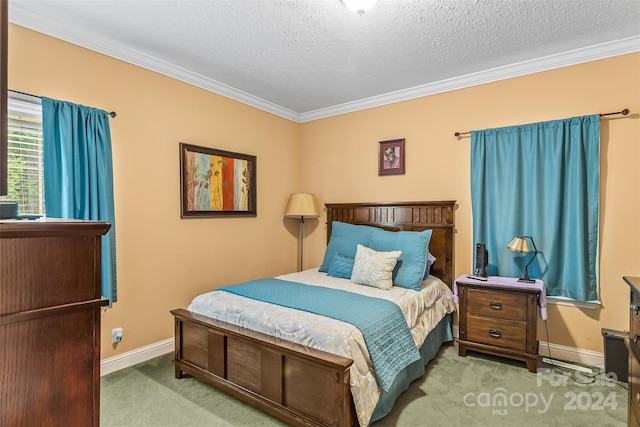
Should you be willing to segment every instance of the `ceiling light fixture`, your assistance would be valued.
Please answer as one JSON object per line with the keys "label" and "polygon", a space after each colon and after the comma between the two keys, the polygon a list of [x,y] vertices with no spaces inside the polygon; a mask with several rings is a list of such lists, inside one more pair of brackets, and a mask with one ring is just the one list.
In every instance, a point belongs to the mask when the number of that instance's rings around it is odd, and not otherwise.
{"label": "ceiling light fixture", "polygon": [[378,0],[343,0],[346,7],[351,11],[361,16],[366,12],[370,11],[374,7]]}

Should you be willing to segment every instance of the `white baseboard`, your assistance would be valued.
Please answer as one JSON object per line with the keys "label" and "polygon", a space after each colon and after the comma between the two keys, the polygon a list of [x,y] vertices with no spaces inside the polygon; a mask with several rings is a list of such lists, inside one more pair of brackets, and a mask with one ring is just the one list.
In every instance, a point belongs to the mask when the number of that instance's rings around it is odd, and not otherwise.
{"label": "white baseboard", "polygon": [[[604,353],[570,347],[551,343],[547,346],[547,342],[539,341],[539,355],[546,357],[550,357],[553,359],[587,365],[601,369],[604,369]],[[549,354],[549,349],[551,350],[551,354]]]}
{"label": "white baseboard", "polygon": [[[118,370],[126,368],[162,355],[174,351],[174,338],[170,338],[117,356],[101,360],[101,375],[105,375]],[[604,369],[604,354],[597,352],[581,349],[550,343],[551,355],[549,355],[548,347],[546,342],[539,341],[539,355],[546,357],[551,356],[553,359],[582,364],[602,369]],[[454,336],[458,337],[458,326],[454,325],[453,330]]]}
{"label": "white baseboard", "polygon": [[174,338],[171,338],[131,351],[124,353],[120,355],[108,358],[101,361],[101,376],[120,370],[151,359],[174,351]]}

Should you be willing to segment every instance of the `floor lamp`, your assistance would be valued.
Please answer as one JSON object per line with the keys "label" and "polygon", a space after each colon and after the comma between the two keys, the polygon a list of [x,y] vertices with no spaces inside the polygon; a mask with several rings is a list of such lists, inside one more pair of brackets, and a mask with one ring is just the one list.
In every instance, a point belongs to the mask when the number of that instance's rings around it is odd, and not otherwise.
{"label": "floor lamp", "polygon": [[303,267],[304,227],[304,218],[317,218],[320,216],[318,211],[316,199],[314,194],[306,193],[295,193],[290,196],[285,213],[285,217],[290,218],[300,218],[299,253],[299,271],[302,271]]}

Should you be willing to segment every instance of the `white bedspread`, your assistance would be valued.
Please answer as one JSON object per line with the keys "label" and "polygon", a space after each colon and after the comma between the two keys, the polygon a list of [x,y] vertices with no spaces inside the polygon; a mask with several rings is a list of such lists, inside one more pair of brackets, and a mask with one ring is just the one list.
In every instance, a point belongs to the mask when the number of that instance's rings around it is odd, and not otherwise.
{"label": "white bedspread", "polygon": [[[314,314],[246,298],[222,291],[214,291],[197,296],[188,307],[189,311],[321,350],[353,359],[350,376],[350,386],[360,426],[367,426],[380,396],[380,392],[365,343],[361,332],[351,324]],[[392,301],[400,307],[404,315],[417,347],[422,345],[426,336],[445,315],[455,310],[452,291],[439,279],[431,275],[424,281],[420,292],[394,286],[390,291],[356,284],[346,279],[330,277],[314,268],[300,272],[283,275],[276,278],[312,285],[334,288]]]}

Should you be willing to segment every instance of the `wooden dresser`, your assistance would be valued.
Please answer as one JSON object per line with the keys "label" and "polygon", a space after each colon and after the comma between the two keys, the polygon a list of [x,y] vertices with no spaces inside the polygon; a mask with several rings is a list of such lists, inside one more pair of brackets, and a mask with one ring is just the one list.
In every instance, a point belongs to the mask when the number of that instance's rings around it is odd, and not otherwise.
{"label": "wooden dresser", "polygon": [[537,338],[537,319],[539,290],[518,282],[516,278],[489,277],[487,281],[480,281],[461,276],[456,281],[456,292],[459,303],[459,355],[465,357],[468,349],[518,360],[525,361],[529,372],[537,372],[538,343]]}
{"label": "wooden dresser", "polygon": [[7,220],[0,223],[0,426],[99,426],[100,356],[100,307],[109,303],[101,298],[101,237],[110,227],[109,223],[66,220]]}
{"label": "wooden dresser", "polygon": [[628,349],[628,388],[629,392],[628,401],[628,426],[640,426],[640,277],[624,277],[624,279],[630,287],[630,317],[629,338],[625,339],[625,343]]}

